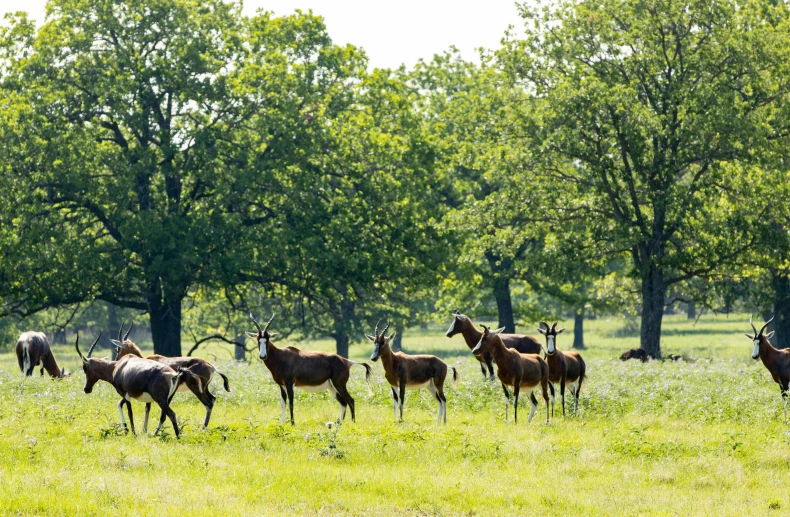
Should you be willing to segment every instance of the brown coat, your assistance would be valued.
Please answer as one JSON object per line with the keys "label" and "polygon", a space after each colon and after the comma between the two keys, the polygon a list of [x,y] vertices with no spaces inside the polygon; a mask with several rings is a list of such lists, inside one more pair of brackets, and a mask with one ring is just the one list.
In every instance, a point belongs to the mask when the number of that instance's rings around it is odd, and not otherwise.
{"label": "brown coat", "polygon": [[[461,333],[468,347],[472,350],[479,342],[483,333],[476,329],[470,318],[457,312],[453,316],[453,321],[446,334],[448,338]],[[513,349],[521,353],[530,354],[539,354],[542,350],[540,342],[535,338],[531,336],[518,334],[501,334],[500,337],[506,347]],[[494,377],[493,362],[491,355],[487,353],[486,354],[476,355],[476,359],[481,362],[481,371],[486,378],[486,364],[490,375],[490,379]]]}
{"label": "brown coat", "polygon": [[41,376],[45,369],[52,378],[60,378],[68,375],[65,369],[61,369],[58,365],[52,352],[46,335],[40,332],[28,331],[21,335],[16,343],[15,350],[18,360],[20,370],[27,376],[31,376],[36,366],[41,365]]}
{"label": "brown coat", "polygon": [[513,387],[515,396],[514,407],[514,421],[517,421],[518,398],[521,389],[525,389],[529,393],[531,406],[530,415],[528,419],[528,424],[534,415],[537,403],[534,393],[535,388],[541,387],[542,395],[546,404],[546,422],[549,422],[548,380],[549,370],[547,363],[536,354],[524,354],[505,346],[499,334],[503,330],[491,331],[485,326],[478,346],[472,352],[477,355],[489,352],[497,365],[497,374],[502,384],[503,390],[506,396],[506,420],[510,397],[507,387]]}

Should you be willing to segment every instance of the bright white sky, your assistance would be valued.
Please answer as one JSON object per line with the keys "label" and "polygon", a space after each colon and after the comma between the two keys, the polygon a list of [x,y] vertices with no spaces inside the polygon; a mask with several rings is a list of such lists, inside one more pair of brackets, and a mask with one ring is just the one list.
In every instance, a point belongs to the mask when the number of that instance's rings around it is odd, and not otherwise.
{"label": "bright white sky", "polygon": [[[295,9],[310,10],[324,17],[331,37],[338,44],[351,43],[364,49],[374,67],[396,67],[403,63],[411,67],[419,58],[428,59],[455,44],[466,59],[475,59],[477,47],[496,48],[509,24],[519,29],[523,27],[515,6],[515,0],[490,0],[484,1],[458,0],[401,0],[397,1],[377,0],[245,0],[245,14],[251,14],[261,7],[280,15],[292,13]],[[0,0],[0,14],[20,10],[27,11],[40,23],[43,19],[46,0]]]}

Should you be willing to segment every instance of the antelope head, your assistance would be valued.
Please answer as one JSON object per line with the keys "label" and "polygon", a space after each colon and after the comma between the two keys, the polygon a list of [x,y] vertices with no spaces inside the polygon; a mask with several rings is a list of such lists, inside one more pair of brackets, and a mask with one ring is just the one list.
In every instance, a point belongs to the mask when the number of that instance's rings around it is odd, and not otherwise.
{"label": "antelope head", "polygon": [[79,348],[79,333],[77,333],[75,345],[78,354],[82,360],[82,367],[86,377],[86,383],[84,388],[85,394],[90,394],[96,382],[101,379],[97,366],[96,360],[91,358],[92,353],[101,337],[101,332],[88,351],[87,357],[83,356],[83,355]]}
{"label": "antelope head", "polygon": [[465,315],[461,314],[459,309],[454,309],[456,310],[452,313],[453,317],[453,320],[446,334],[447,337],[452,337],[457,334],[461,332],[463,327],[463,322],[467,320],[467,318]]}
{"label": "antelope head", "polygon": [[264,328],[262,328],[251,314],[249,315],[257,329],[257,333],[247,332],[247,335],[257,340],[259,351],[259,355],[260,359],[265,360],[268,354],[268,347],[271,343],[270,340],[278,335],[277,333],[269,333],[268,329],[275,316],[274,312],[271,318],[266,324]]}
{"label": "antelope head", "polygon": [[773,336],[775,332],[773,331],[767,334],[763,334],[767,326],[774,320],[775,314],[763,326],[758,332],[752,321],[750,316],[750,324],[754,333],[753,335],[746,333],[745,336],[753,341],[753,347],[752,359],[758,359],[760,354],[760,344],[763,339],[770,340]]}
{"label": "antelope head", "polygon": [[130,325],[124,336],[123,329],[125,323],[122,323],[117,340],[110,340],[111,344],[115,347],[117,360],[126,355],[134,355],[142,358],[142,351],[132,342],[128,338],[133,327],[133,322],[130,322]]}
{"label": "antelope head", "polygon": [[502,333],[504,331],[505,327],[504,327],[491,331],[489,327],[481,324],[480,327],[483,328],[483,333],[478,343],[472,351],[472,353],[476,356],[490,351],[495,337]]}
{"label": "antelope head", "polygon": [[556,336],[564,332],[565,328],[556,329],[558,322],[554,322],[551,328],[545,321],[541,321],[538,329],[537,330],[538,332],[546,337],[547,345],[547,355],[553,355],[556,350]]}
{"label": "antelope head", "polygon": [[395,332],[386,337],[386,333],[390,326],[389,320],[387,324],[379,335],[378,326],[381,320],[379,320],[376,325],[374,331],[374,336],[366,335],[366,337],[374,343],[374,350],[370,358],[374,362],[378,360],[382,347],[389,346],[390,341],[394,338]]}

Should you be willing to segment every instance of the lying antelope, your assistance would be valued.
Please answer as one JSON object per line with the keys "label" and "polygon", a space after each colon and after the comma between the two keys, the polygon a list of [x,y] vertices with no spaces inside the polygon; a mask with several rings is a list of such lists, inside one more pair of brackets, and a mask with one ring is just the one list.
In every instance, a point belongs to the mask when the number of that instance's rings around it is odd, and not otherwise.
{"label": "lying antelope", "polygon": [[[401,352],[394,353],[389,345],[395,335],[394,331],[389,337],[385,335],[390,326],[389,322],[379,335],[377,322],[373,335],[365,336],[375,344],[374,350],[370,358],[374,362],[381,358],[385,373],[385,377],[390,384],[393,398],[394,418],[398,420],[398,406],[400,410],[400,420],[403,420],[403,409],[406,389],[417,389],[425,387],[430,391],[439,404],[437,424],[441,423],[443,418],[446,425],[446,399],[443,388],[447,373],[448,365],[437,357],[430,355],[408,355]],[[453,381],[457,381],[457,371],[454,367],[450,367],[453,372]]]}
{"label": "lying antelope", "polygon": [[[206,410],[203,428],[207,428],[215,402],[217,398],[208,390],[215,374],[221,376],[225,390],[230,393],[229,379],[212,364],[204,359],[193,357],[168,357],[155,354],[143,357],[147,359],[157,361],[170,367],[177,371],[181,369],[188,369],[195,377],[187,377],[178,387],[177,392],[191,391],[204,406]],[[117,339],[110,342],[116,347],[118,360],[127,355],[143,358],[142,352],[138,346],[127,338],[133,326],[131,324],[125,335],[122,337],[123,329],[123,323]],[[147,425],[151,404],[147,403],[145,407],[145,428]]]}
{"label": "lying antelope", "polygon": [[506,347],[501,338],[502,328],[492,331],[485,325],[480,325],[484,330],[478,343],[472,351],[477,356],[486,353],[490,353],[498,369],[497,374],[501,382],[506,398],[506,422],[508,421],[509,413],[510,394],[507,387],[513,387],[514,395],[514,423],[517,423],[517,411],[520,391],[523,387],[529,396],[531,406],[528,423],[532,420],[537,407],[537,401],[533,391],[540,385],[546,406],[546,423],[549,423],[548,377],[549,371],[547,363],[536,354],[524,354]]}
{"label": "lying antelope", "polygon": [[[128,355],[116,361],[92,358],[91,355],[101,335],[91,346],[85,358],[79,348],[79,333],[75,345],[78,354],[82,360],[83,370],[86,376],[85,393],[90,395],[96,382],[102,380],[112,384],[121,397],[118,404],[122,427],[127,430],[123,409],[124,403],[127,408],[132,433],[136,435],[131,404],[132,399],[149,404],[156,401],[162,411],[159,424],[154,434],[158,433],[163,425],[166,417],[170,418],[176,437],[180,437],[176,416],[169,404],[182,379],[193,375],[187,370],[176,371],[161,363]],[[147,433],[147,421],[144,425],[143,432]]]}
{"label": "lying antelope", "polygon": [[754,346],[752,356],[753,360],[761,359],[763,363],[770,373],[774,381],[779,384],[784,403],[785,419],[788,396],[788,391],[790,388],[790,349],[777,349],[769,342],[770,338],[774,335],[773,331],[767,334],[763,334],[765,330],[775,317],[773,317],[758,331],[750,319],[750,323],[755,335],[745,334],[745,336],[752,340]]}
{"label": "lying antelope", "polygon": [[554,384],[559,382],[563,414],[565,416],[565,387],[568,386],[571,392],[575,397],[575,412],[578,412],[578,405],[580,389],[586,370],[586,364],[578,352],[562,352],[556,348],[556,337],[563,332],[566,328],[556,329],[557,321],[551,327],[545,322],[541,321],[538,331],[546,337],[547,347],[545,360],[549,368],[549,387],[551,394],[551,407],[552,417],[554,416],[555,394]]}
{"label": "lying antelope", "polygon": [[[457,309],[453,314],[453,321],[446,334],[450,338],[460,333],[462,334],[468,347],[472,349],[479,343],[482,333],[475,328],[470,318],[462,314]],[[539,354],[542,350],[541,344],[538,340],[528,335],[510,334],[501,334],[500,337],[506,347],[513,349],[521,353],[530,354]],[[491,354],[486,353],[475,357],[480,361],[481,372],[486,379],[486,364],[490,375],[490,379],[494,379],[494,373]]]}
{"label": "lying antelope", "polygon": [[290,422],[294,425],[293,407],[294,387],[311,392],[321,392],[327,390],[333,393],[341,406],[340,421],[344,419],[347,407],[350,407],[352,421],[355,421],[355,401],[346,389],[350,374],[350,366],[361,365],[366,369],[366,381],[370,387],[371,368],[368,364],[351,361],[336,354],[316,351],[302,351],[297,348],[289,346],[281,349],[272,344],[271,340],[277,333],[269,333],[268,329],[274,317],[274,313],[263,329],[250,313],[251,318],[258,333],[246,333],[257,340],[260,358],[270,371],[274,380],[280,386],[281,400],[281,420],[285,421],[285,406],[287,397],[290,409]]}
{"label": "lying antelope", "polygon": [[64,367],[62,370],[58,365],[52,352],[46,335],[40,332],[30,331],[22,333],[16,344],[15,349],[20,370],[27,376],[32,376],[35,367],[41,364],[40,374],[43,375],[44,369],[52,378],[61,378],[68,375]]}

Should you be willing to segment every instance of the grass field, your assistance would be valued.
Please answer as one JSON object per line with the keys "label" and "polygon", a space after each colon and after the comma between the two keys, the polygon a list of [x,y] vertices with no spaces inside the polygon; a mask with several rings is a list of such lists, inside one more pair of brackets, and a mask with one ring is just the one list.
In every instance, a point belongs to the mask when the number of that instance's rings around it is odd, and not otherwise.
{"label": "grass field", "polygon": [[[204,409],[191,395],[179,394],[172,405],[185,428],[181,441],[167,431],[160,437],[119,435],[117,396],[109,385],[101,382],[90,396],[83,393],[84,377],[72,348],[56,348],[58,362],[77,373],[59,382],[39,377],[23,379],[10,352],[0,355],[0,514],[5,515],[486,515],[786,515],[790,510],[790,426],[785,423],[779,390],[761,363],[751,360],[751,343],[744,337],[749,316],[704,317],[694,326],[683,317],[666,318],[663,351],[696,357],[696,362],[617,362],[620,352],[638,344],[638,337],[621,331],[623,320],[599,320],[586,322],[588,378],[582,391],[580,415],[558,416],[545,426],[542,400],[536,419],[527,426],[528,404],[523,403],[518,426],[504,424],[504,398],[498,383],[483,382],[478,367],[459,335],[447,340],[443,327],[409,331],[403,340],[406,350],[436,353],[461,370],[459,383],[448,386],[448,426],[435,425],[436,405],[426,391],[407,393],[405,423],[393,423],[391,400],[378,362],[374,367],[372,395],[365,387],[362,368],[354,368],[350,390],[357,400],[357,421],[329,430],[324,423],[338,417],[338,405],[326,394],[297,393],[294,427],[280,424],[279,392],[262,362],[245,365],[218,358],[217,364],[230,378],[232,393],[212,389],[218,397],[209,431],[199,431]],[[351,347],[355,360],[369,356],[371,348],[362,344]],[[301,348],[331,348],[330,341],[298,343]],[[570,328],[557,345],[568,349]],[[141,427],[142,405],[135,406],[137,424]],[[222,357],[216,348],[205,353]]]}

